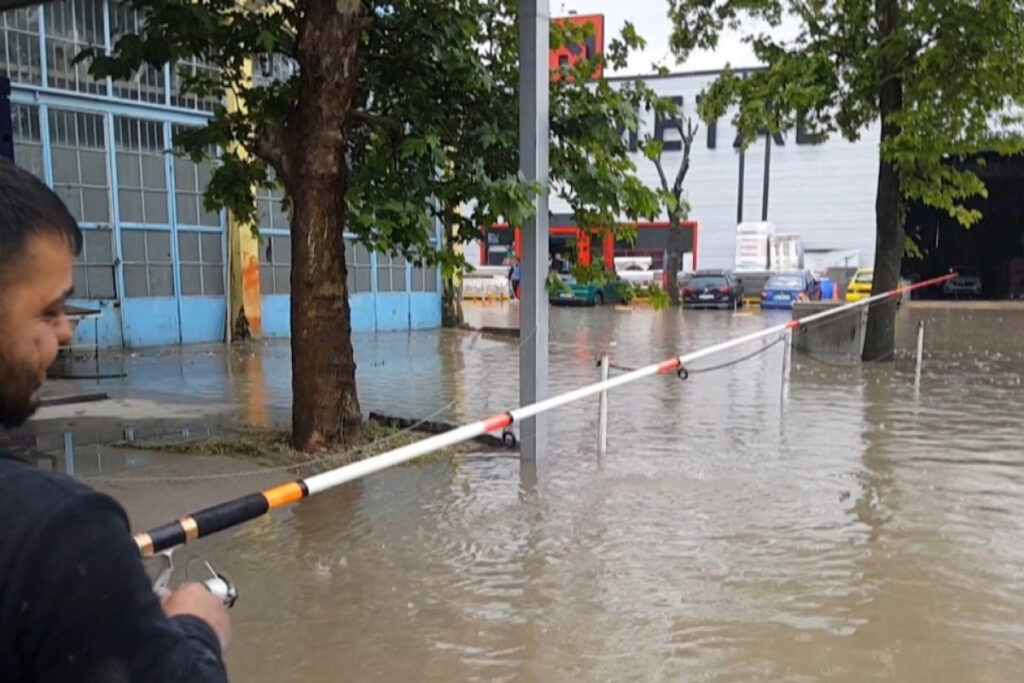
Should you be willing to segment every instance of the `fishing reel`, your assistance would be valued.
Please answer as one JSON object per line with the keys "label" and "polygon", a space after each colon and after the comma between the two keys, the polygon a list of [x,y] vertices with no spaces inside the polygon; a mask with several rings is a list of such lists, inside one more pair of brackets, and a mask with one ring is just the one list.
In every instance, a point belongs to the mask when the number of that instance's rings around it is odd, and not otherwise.
{"label": "fishing reel", "polygon": [[[189,562],[193,559],[200,559],[211,576],[200,581],[203,586],[214,595],[220,599],[227,608],[233,607],[238,597],[237,589],[229,579],[214,569],[207,559],[192,557]],[[169,590],[170,581],[175,569],[173,558],[173,548],[156,554],[162,559],[164,565],[153,584],[154,590],[159,593]],[[186,580],[188,577],[188,562],[186,568]]]}

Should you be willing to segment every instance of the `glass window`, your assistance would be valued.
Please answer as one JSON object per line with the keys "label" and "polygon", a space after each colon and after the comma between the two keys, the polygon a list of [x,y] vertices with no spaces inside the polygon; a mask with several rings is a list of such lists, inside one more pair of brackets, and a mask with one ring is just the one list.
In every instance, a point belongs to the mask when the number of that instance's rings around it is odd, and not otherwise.
{"label": "glass window", "polygon": [[696,289],[725,287],[729,285],[728,280],[723,276],[708,275],[706,276],[698,276],[689,281],[689,286]]}
{"label": "glass window", "polygon": [[[204,151],[208,158],[198,163],[184,157],[174,157],[175,200],[177,224],[182,225],[221,227],[220,212],[206,210],[203,197],[212,176],[217,152],[215,148],[211,147]],[[181,131],[180,127],[175,127],[174,131]]]}
{"label": "glass window", "polygon": [[260,249],[260,266],[261,294],[290,294],[291,240],[290,235],[270,235],[264,237]]}
{"label": "glass window", "polygon": [[253,86],[258,87],[266,87],[272,84],[286,81],[299,72],[299,64],[293,59],[283,54],[263,54],[253,59]]}
{"label": "glass window", "polygon": [[372,292],[372,275],[371,254],[363,244],[345,239],[345,251],[347,271],[347,289],[350,294]]}
{"label": "glass window", "polygon": [[171,234],[169,230],[151,230],[125,229],[121,231],[122,251],[124,263],[125,295],[129,297],[143,297],[174,296],[171,250]]}
{"label": "glass window", "polygon": [[193,231],[179,231],[178,236],[178,246],[182,295],[190,296],[215,296],[224,294],[224,261],[221,234]]}
{"label": "glass window", "polygon": [[802,275],[789,275],[775,275],[771,276],[766,284],[766,288],[774,287],[783,288],[803,288],[807,283]]}
{"label": "glass window", "polygon": [[163,151],[163,126],[162,122],[141,120],[123,117],[115,117],[115,145],[118,174],[118,197],[121,221],[126,222],[158,224],[169,224],[166,169]]}
{"label": "glass window", "polygon": [[636,230],[635,241],[631,243],[624,240],[616,240],[614,248],[614,257],[652,257],[651,269],[660,269],[664,267],[664,258],[667,250],[668,228],[649,226],[638,226]]}
{"label": "glass window", "polygon": [[436,266],[426,266],[424,267],[414,267],[412,271],[412,277],[411,288],[413,292],[437,292],[437,270]]}
{"label": "glass window", "polygon": [[39,7],[29,7],[0,13],[0,71],[5,72],[12,82],[40,85],[42,81],[39,38]]}
{"label": "glass window", "polygon": [[406,292],[406,259],[400,255],[377,254],[377,292]]}
{"label": "glass window", "polygon": [[84,92],[106,94],[106,81],[93,79],[88,73],[89,62],[74,63],[76,56],[87,47],[103,47],[104,41],[103,0],[63,0],[47,5],[45,11],[48,86],[56,88]]}
{"label": "glass window", "polygon": [[[259,226],[262,229],[286,230],[290,228],[287,212],[284,205],[285,199],[283,189],[279,185],[272,188],[257,187],[256,197]],[[270,179],[274,180],[272,171]]]}
{"label": "glass window", "polygon": [[74,283],[75,291],[74,298],[94,300],[116,298],[116,292],[114,262],[113,234],[110,229],[94,229],[88,228],[83,230],[83,245],[81,253],[76,257],[74,267]]}
{"label": "glass window", "polygon": [[13,103],[11,107],[13,136],[13,143],[16,163],[40,179],[44,179],[43,152],[39,118],[39,108],[35,106]]}
{"label": "glass window", "polygon": [[[144,65],[126,81],[113,81],[113,96],[133,100],[161,104],[165,104],[166,86],[163,68]],[[143,16],[127,4],[111,0],[109,6],[111,38],[114,43],[122,36],[128,34],[145,35]]]}
{"label": "glass window", "polygon": [[217,73],[219,68],[209,64],[204,59],[193,57],[172,65],[171,72],[172,89],[171,94],[171,102],[173,106],[202,111],[212,112],[221,99],[214,97],[199,97],[191,93],[183,92],[183,78],[203,73],[208,75]]}
{"label": "glass window", "polygon": [[505,264],[514,248],[514,231],[505,226],[501,227],[493,227],[485,229],[486,255],[486,265],[492,266]]}
{"label": "glass window", "polygon": [[106,223],[110,221],[109,196],[109,182],[107,172],[106,142],[103,116],[96,114],[49,109],[49,118],[54,189],[78,220],[89,223]]}

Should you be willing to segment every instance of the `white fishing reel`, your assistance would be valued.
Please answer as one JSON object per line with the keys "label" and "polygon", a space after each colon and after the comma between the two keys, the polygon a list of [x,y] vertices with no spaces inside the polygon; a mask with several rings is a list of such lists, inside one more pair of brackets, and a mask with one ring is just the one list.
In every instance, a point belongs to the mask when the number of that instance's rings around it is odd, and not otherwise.
{"label": "white fishing reel", "polygon": [[[229,579],[214,569],[208,560],[204,558],[190,558],[201,560],[211,577],[199,581],[203,586],[222,601],[227,608],[232,608],[238,598],[237,589]],[[164,565],[154,582],[153,589],[159,593],[169,590],[170,581],[175,569],[172,553],[175,549],[169,549],[156,554],[163,560]],[[186,565],[186,579],[188,570],[188,565]]]}

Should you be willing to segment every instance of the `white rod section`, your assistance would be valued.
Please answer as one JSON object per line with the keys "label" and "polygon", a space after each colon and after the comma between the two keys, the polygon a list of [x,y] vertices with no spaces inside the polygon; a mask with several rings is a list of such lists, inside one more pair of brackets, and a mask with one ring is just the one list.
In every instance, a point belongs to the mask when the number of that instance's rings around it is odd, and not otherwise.
{"label": "white rod section", "polygon": [[[598,449],[598,455],[603,458],[606,454],[607,450],[608,422],[608,392],[604,391],[600,394],[599,405]],[[610,362],[608,354],[604,354],[601,359],[601,382],[608,381],[610,369]]]}

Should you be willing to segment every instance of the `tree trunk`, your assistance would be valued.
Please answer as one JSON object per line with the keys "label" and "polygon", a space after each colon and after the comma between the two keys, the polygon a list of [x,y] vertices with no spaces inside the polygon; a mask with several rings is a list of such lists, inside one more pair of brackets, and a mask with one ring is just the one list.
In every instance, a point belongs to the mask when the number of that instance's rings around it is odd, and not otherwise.
{"label": "tree trunk", "polygon": [[[880,146],[879,172],[876,199],[876,238],[873,280],[873,293],[880,293],[898,287],[903,253],[905,245],[903,200],[898,173],[894,165],[885,158]],[[862,360],[869,362],[892,358],[895,345],[895,330],[897,303],[895,299],[888,300],[872,306],[869,312]],[[890,76],[882,82],[879,100],[880,117],[882,121],[881,147],[900,133],[899,128],[891,122],[890,115],[901,110],[903,105],[903,83],[894,75],[895,71],[883,67],[883,73]],[[879,39],[883,41],[897,29],[899,18],[898,0],[876,0],[876,10],[879,22]]]}
{"label": "tree trunk", "polygon": [[[464,319],[460,296],[459,287],[456,282],[456,276],[461,277],[461,272],[457,273],[453,272],[451,275],[442,276],[442,325],[447,328],[457,328],[463,325]],[[454,251],[457,238],[455,232],[457,228],[454,220],[446,218],[444,226],[444,249],[448,252]]]}
{"label": "tree trunk", "polygon": [[442,295],[442,325],[446,328],[460,328],[464,323],[464,316],[454,274],[443,276],[442,281],[443,286]]}
{"label": "tree trunk", "polygon": [[288,174],[284,177],[292,204],[291,328],[293,409],[292,416],[293,446],[307,452],[338,445],[348,447],[361,441],[362,417],[357,395],[343,240],[346,212],[344,197],[348,180],[345,151],[350,112],[357,87],[357,50],[360,38],[360,3],[356,0],[309,0],[298,38],[298,60],[301,66],[301,89],[297,114],[291,126]]}
{"label": "tree trunk", "polygon": [[682,269],[683,251],[683,245],[684,239],[681,224],[681,217],[676,213],[671,213],[670,218],[670,224],[667,243],[668,258],[665,267],[666,286],[671,305],[678,306],[681,300],[678,277],[679,273]]}

